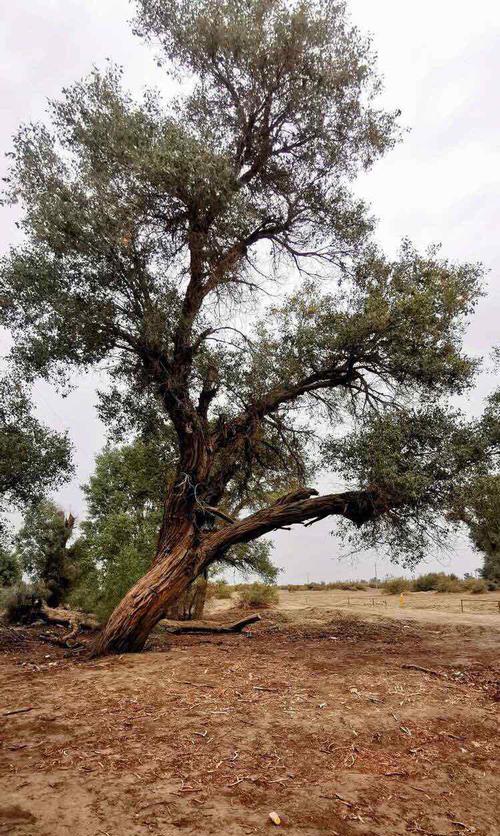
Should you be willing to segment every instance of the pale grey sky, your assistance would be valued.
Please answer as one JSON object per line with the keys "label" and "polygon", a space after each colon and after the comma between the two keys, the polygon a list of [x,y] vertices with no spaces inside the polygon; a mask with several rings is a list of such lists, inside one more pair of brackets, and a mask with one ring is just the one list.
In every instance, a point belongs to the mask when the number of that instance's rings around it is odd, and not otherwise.
{"label": "pale grey sky", "polygon": [[[353,20],[364,30],[372,33],[385,83],[384,103],[402,109],[404,123],[410,130],[404,141],[356,185],[360,194],[370,201],[380,222],[378,237],[387,250],[394,251],[403,236],[408,236],[420,247],[439,241],[450,259],[481,261],[488,267],[488,295],[482,302],[467,335],[467,350],[483,356],[500,340],[500,262],[498,225],[500,196],[500,7],[498,0],[477,0],[474,4],[451,0],[421,0],[417,3],[394,0],[349,0]],[[125,0],[0,0],[0,150],[9,151],[10,139],[20,122],[42,118],[47,98],[57,97],[62,87],[83,76],[94,65],[102,67],[108,57],[125,67],[125,82],[136,93],[145,85],[157,84],[168,94],[168,83],[156,65],[153,52],[132,35],[128,22],[133,7]],[[39,415],[56,429],[68,428],[75,446],[77,477],[56,496],[63,506],[81,515],[83,508],[80,486],[92,472],[94,455],[103,444],[104,434],[94,412],[95,378],[82,378],[76,391],[63,401],[45,386],[38,383],[35,394]],[[284,568],[282,582],[368,577],[373,573],[373,554],[359,559],[355,565],[339,559],[340,547],[328,534],[332,524],[326,521],[310,528],[276,534],[275,561]],[[449,556],[430,556],[425,568],[452,568],[460,574],[481,564],[463,537]],[[0,209],[0,252],[19,239],[13,210]],[[492,374],[482,374],[476,395],[465,404],[472,413],[480,412],[482,398],[494,385]],[[396,570],[378,555],[378,574]],[[8,340],[0,335],[0,351],[5,352]]]}

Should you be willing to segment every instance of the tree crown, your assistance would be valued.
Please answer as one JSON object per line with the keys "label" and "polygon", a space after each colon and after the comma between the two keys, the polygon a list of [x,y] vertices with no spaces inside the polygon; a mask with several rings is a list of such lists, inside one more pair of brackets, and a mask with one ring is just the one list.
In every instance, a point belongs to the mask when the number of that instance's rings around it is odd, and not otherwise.
{"label": "tree crown", "polygon": [[[376,103],[380,87],[369,42],[349,25],[344,3],[333,0],[246,0],[240,3],[203,0],[139,0],[136,30],[159,44],[169,69],[190,80],[180,98],[164,106],[152,91],[139,103],[122,91],[120,73],[113,67],[65,90],[61,100],[52,104],[50,126],[27,125],[15,137],[8,196],[23,203],[26,243],[5,258],[1,273],[4,321],[15,335],[14,357],[27,374],[49,376],[106,362],[117,388],[103,400],[106,415],[153,399],[176,434],[179,484],[188,486],[193,505],[214,506],[238,484],[242,498],[263,479],[262,501],[282,476],[300,483],[320,464],[318,434],[338,434],[347,416],[360,418],[397,403],[400,410],[465,389],[476,366],[462,351],[461,333],[480,291],[480,266],[450,264],[435,249],[421,255],[406,241],[396,259],[386,258],[372,241],[373,222],[363,202],[354,196],[350,181],[393,145],[398,135],[397,114],[384,112]],[[265,305],[269,290],[282,298]]]}

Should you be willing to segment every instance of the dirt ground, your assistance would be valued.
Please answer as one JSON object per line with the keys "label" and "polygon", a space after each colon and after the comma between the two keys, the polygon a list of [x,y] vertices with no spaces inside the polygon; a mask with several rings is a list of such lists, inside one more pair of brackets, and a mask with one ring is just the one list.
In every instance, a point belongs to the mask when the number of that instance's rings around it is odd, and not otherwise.
{"label": "dirt ground", "polygon": [[[148,652],[92,661],[52,643],[58,632],[40,627],[0,631],[0,834],[7,836],[140,836],[147,834],[265,834],[281,830],[300,836],[424,834],[437,836],[498,834],[499,809],[498,752],[498,647],[500,620],[493,612],[485,623],[418,623],[407,609],[386,614],[368,606],[358,615],[349,608],[333,610],[318,603],[308,609],[298,606],[263,613],[263,621],[242,635],[176,636],[157,632]],[[268,813],[277,812],[282,825],[273,825]],[[227,621],[235,613],[223,612],[213,616]]]}
{"label": "dirt ground", "polygon": [[[324,591],[318,590],[296,591],[279,590],[279,609],[287,612],[294,620],[307,621],[327,618],[326,610],[338,609],[346,613],[354,613],[366,617],[375,613],[382,614],[394,619],[413,620],[430,623],[467,624],[500,627],[500,591],[477,595],[466,593],[439,593],[433,592],[405,593],[401,602],[399,595],[387,595],[382,589],[369,589],[365,591],[346,591],[333,589]],[[233,601],[223,599],[210,602],[213,612],[220,612],[233,606]]]}

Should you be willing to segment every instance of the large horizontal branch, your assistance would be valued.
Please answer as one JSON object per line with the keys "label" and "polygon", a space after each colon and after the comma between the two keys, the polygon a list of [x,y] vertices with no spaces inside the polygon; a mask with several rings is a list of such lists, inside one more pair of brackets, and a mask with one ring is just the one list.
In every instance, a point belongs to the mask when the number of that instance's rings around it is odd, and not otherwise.
{"label": "large horizontal branch", "polygon": [[[352,521],[355,525],[360,526],[381,514],[384,509],[381,499],[376,492],[367,490],[353,491],[311,497],[316,491],[309,489],[303,489],[300,493],[295,492],[282,498],[272,505],[208,535],[203,544],[208,562],[232,546],[254,540],[274,530],[301,523],[315,522],[330,516],[342,516]],[[304,495],[310,498],[296,498]]]}

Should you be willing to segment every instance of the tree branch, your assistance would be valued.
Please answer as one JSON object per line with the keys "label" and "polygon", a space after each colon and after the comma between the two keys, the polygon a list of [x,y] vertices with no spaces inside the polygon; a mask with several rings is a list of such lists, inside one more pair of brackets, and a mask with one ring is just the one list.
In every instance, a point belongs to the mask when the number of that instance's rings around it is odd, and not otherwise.
{"label": "tree branch", "polygon": [[[208,564],[231,546],[241,543],[249,542],[265,534],[277,529],[311,520],[315,522],[329,516],[342,516],[350,520],[359,527],[378,516],[387,509],[378,492],[369,490],[349,491],[341,493],[310,497],[317,492],[313,489],[301,489],[282,498],[272,505],[206,536],[203,546]],[[305,496],[310,498],[296,498]]]}
{"label": "tree branch", "polygon": [[304,378],[297,383],[274,388],[255,402],[251,403],[240,415],[218,427],[215,433],[214,446],[218,449],[222,449],[232,445],[237,438],[246,434],[251,433],[252,429],[259,425],[263,418],[273,413],[283,404],[295,401],[303,395],[314,392],[319,389],[329,389],[343,385],[347,386],[355,380],[357,375],[353,368],[352,360],[347,360],[342,366],[323,369]]}

